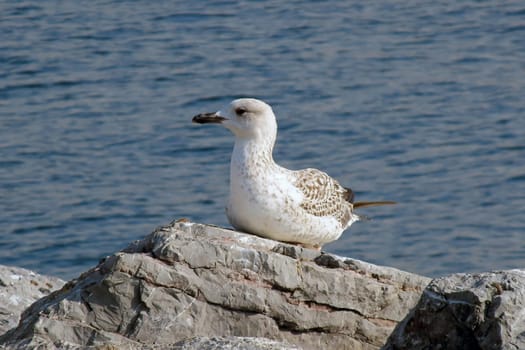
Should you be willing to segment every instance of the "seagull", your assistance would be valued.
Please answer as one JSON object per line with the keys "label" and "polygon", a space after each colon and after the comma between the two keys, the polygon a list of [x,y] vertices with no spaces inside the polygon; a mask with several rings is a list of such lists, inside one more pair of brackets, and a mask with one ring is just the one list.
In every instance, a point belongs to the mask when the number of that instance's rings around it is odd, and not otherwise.
{"label": "seagull", "polygon": [[226,214],[230,223],[236,230],[279,241],[297,244],[303,247],[320,250],[323,244],[336,240],[355,222],[367,218],[354,213],[355,208],[369,206],[396,204],[392,201],[354,202],[354,192],[349,188],[344,187],[324,172],[313,168],[298,170],[290,170],[276,164],[272,154],[277,135],[277,122],[272,108],[265,102],[251,98],[243,98],[232,101],[227,112],[201,113],[192,118],[192,122],[202,124],[213,123],[222,125],[234,134],[235,139],[230,166],[230,193],[226,208]]}

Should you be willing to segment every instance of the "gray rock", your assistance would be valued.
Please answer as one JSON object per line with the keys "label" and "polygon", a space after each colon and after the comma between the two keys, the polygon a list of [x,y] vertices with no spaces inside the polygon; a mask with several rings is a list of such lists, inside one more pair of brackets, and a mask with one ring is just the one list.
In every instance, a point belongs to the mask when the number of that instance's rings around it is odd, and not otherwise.
{"label": "gray rock", "polygon": [[5,266],[0,265],[0,335],[17,325],[21,314],[27,307],[37,300],[47,295],[52,291],[60,288],[65,282],[57,278],[48,276],[40,275],[32,271],[21,268]]}
{"label": "gray rock", "polygon": [[252,350],[300,350],[299,347],[285,343],[263,338],[235,337],[215,337],[211,338],[207,337],[197,337],[179,342],[173,345],[172,349],[175,350]]}
{"label": "gray rock", "polygon": [[194,337],[247,337],[266,338],[291,344],[304,349],[377,349],[383,344],[394,327],[417,302],[429,279],[391,268],[378,266],[355,260],[322,253],[229,230],[198,224],[179,222],[157,230],[142,240],[133,243],[126,249],[107,258],[97,266],[68,283],[60,290],[41,299],[26,310],[18,327],[0,337],[0,344],[13,348],[20,346],[28,348],[81,348],[102,346],[118,348],[148,349],[169,348]]}
{"label": "gray rock", "polygon": [[457,274],[433,280],[425,290],[418,304],[402,322],[400,322],[384,347],[385,350],[418,349],[475,349],[479,350],[500,349],[525,349],[525,270],[512,270],[477,274]]}

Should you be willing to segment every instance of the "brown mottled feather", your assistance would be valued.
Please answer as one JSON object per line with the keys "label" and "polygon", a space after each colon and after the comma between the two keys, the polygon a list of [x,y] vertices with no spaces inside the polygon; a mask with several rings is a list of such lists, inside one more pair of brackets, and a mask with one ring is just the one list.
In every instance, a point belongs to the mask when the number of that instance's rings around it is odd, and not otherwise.
{"label": "brown mottled feather", "polygon": [[341,186],[337,181],[333,179],[325,173],[316,169],[310,168],[302,170],[295,171],[295,186],[303,193],[304,197],[301,207],[312,215],[321,217],[326,216],[334,216],[340,223],[345,228],[351,216],[351,205],[347,199],[353,200],[353,192]]}
{"label": "brown mottled feather", "polygon": [[326,216],[334,216],[344,228],[350,219],[352,209],[361,207],[387,205],[396,204],[396,202],[390,201],[354,202],[354,193],[350,188],[346,188],[342,186],[335,180],[322,171],[311,168],[295,171],[296,180],[294,185],[301,191],[305,197],[301,205],[302,208],[312,215],[321,217]]}

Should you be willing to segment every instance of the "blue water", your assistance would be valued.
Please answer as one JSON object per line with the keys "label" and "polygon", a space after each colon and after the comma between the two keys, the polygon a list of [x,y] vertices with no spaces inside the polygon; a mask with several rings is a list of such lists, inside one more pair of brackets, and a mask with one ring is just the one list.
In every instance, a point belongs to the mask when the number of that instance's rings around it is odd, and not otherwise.
{"label": "blue water", "polygon": [[233,98],[247,96],[264,99],[274,107],[280,127],[275,159],[288,168],[318,167],[354,189],[358,200],[397,200],[398,206],[361,210],[375,220],[354,225],[339,240],[324,247],[327,251],[430,276],[454,273],[525,267],[525,4],[519,1],[497,2],[378,1],[353,3],[330,0],[322,2],[288,1],[155,2],[143,1],[0,1],[0,264],[20,266],[67,279],[96,264],[98,260],[170,221],[185,216],[195,221],[228,226],[223,210],[228,190],[229,157],[234,139],[221,127],[192,125],[192,115],[222,108]]}

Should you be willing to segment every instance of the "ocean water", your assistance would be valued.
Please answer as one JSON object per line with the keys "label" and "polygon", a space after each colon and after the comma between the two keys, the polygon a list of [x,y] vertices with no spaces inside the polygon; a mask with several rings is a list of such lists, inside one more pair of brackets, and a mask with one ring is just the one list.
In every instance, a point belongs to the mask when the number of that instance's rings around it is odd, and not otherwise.
{"label": "ocean water", "polygon": [[361,210],[374,220],[355,224],[337,241],[324,246],[327,251],[429,276],[525,267],[525,4],[519,1],[495,2],[377,1],[373,2],[243,1],[188,2],[176,1],[7,1],[0,2],[0,264],[15,265],[68,279],[96,264],[99,259],[126,246],[130,241],[142,238],[156,227],[185,216],[197,222],[228,226],[224,211],[228,188],[229,158],[234,138],[222,127],[191,125],[193,114],[221,109],[232,99],[243,96],[261,98],[274,106],[280,129],[274,157],[281,165],[295,169],[317,166],[356,191],[357,200],[398,200],[397,206]]}

